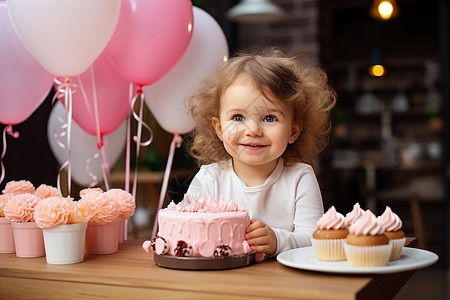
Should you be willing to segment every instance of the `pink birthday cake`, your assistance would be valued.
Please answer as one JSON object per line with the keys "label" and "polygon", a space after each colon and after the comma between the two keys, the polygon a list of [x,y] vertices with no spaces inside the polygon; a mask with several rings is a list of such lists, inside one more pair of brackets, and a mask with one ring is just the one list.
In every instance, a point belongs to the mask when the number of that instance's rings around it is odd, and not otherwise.
{"label": "pink birthday cake", "polygon": [[237,204],[231,201],[226,203],[222,198],[219,202],[211,198],[202,198],[193,203],[185,196],[184,200],[178,204],[170,203],[168,207],[159,211],[158,216],[158,220],[159,230],[156,237],[151,241],[145,242],[143,246],[147,251],[149,247],[158,255],[165,255],[179,257],[218,257],[237,256],[250,253],[251,250],[245,238],[246,230],[250,223],[248,212],[242,208],[238,208]]}

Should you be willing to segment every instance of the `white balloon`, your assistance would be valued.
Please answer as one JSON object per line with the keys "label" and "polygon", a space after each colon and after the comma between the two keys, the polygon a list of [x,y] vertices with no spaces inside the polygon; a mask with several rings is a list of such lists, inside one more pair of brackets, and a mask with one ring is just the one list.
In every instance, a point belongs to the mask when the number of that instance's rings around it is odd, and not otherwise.
{"label": "white balloon", "polygon": [[145,98],[145,102],[162,128],[169,132],[181,134],[191,131],[195,125],[191,117],[188,112],[188,108],[185,100],[195,91],[202,79],[212,74],[216,67],[227,59],[229,54],[226,38],[220,26],[208,13],[197,7],[193,7],[194,23],[193,33],[191,41],[186,51],[178,63],[167,74],[154,84],[143,87]]}
{"label": "white balloon", "polygon": [[54,75],[67,77],[81,74],[91,65],[104,49],[109,41],[116,27],[120,11],[120,0],[14,0],[8,0],[8,7],[12,22],[21,41],[34,58],[48,71]]}
{"label": "white balloon", "polygon": [[[71,133],[71,175],[73,180],[78,184],[82,186],[87,186],[94,181],[86,169],[87,165],[90,171],[98,178],[99,182],[103,182],[102,170],[101,166],[102,162],[101,156],[93,160],[88,165],[87,160],[92,158],[98,152],[97,143],[97,137],[86,132],[77,124],[73,121]],[[51,150],[58,162],[62,165],[68,160],[68,150],[59,146],[56,142],[55,137],[55,130],[63,125],[54,113],[56,113],[65,123],[65,110],[63,105],[58,101],[54,107],[54,111],[50,115],[47,127],[47,137]],[[103,137],[105,150],[106,159],[110,167],[115,163],[121,154],[124,148],[126,140],[126,121],[124,121],[117,130]],[[66,145],[66,137],[62,137],[58,139]]]}

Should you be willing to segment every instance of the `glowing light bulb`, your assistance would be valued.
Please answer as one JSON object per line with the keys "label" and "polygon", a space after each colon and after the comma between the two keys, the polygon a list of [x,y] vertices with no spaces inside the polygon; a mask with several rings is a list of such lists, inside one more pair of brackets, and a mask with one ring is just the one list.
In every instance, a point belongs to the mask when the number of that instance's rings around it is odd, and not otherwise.
{"label": "glowing light bulb", "polygon": [[223,62],[226,62],[228,59],[228,57],[226,56],[223,57]]}
{"label": "glowing light bulb", "polygon": [[369,73],[371,76],[375,76],[378,77],[383,76],[385,72],[385,68],[381,65],[374,65],[369,68]]}
{"label": "glowing light bulb", "polygon": [[394,9],[392,4],[390,2],[386,1],[382,1],[379,5],[378,7],[378,11],[381,17],[382,18],[386,20],[390,18],[392,14]]}
{"label": "glowing light bulb", "polygon": [[189,23],[188,26],[188,32],[191,32],[192,30],[192,23]]}

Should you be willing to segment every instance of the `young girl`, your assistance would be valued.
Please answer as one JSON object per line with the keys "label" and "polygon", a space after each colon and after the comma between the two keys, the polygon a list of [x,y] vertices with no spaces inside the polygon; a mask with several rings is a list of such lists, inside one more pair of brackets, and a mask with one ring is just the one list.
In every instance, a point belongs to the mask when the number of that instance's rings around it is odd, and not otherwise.
{"label": "young girl", "polygon": [[227,61],[217,73],[215,78],[205,81],[202,87],[189,99],[190,111],[196,123],[191,153],[202,166],[194,178],[187,192],[189,199],[194,200],[204,196],[234,201],[249,212],[251,222],[245,237],[253,250],[272,256],[289,249],[311,245],[311,236],[316,222],[323,213],[321,193],[313,170],[311,166],[318,154],[326,145],[330,130],[329,113],[335,102],[335,93],[327,84],[326,73],[315,67],[307,66],[296,57],[285,56],[280,50],[271,50],[267,53],[255,55],[241,54]]}

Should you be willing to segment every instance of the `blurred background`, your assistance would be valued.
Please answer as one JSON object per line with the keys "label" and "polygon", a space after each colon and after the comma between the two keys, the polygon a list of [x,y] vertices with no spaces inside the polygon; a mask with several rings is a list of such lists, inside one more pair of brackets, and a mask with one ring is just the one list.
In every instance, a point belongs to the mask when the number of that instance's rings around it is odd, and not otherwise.
{"label": "blurred background", "polygon": [[[450,121],[448,114],[449,88],[449,5],[446,0],[245,0],[194,0],[193,4],[207,11],[220,25],[226,36],[231,56],[238,51],[249,48],[275,46],[287,51],[305,52],[312,62],[327,71],[331,85],[337,92],[337,103],[332,113],[333,131],[329,146],[320,156],[316,170],[326,210],[333,204],[340,213],[347,214],[357,202],[365,209],[381,214],[388,205],[403,219],[406,235],[418,237],[418,247],[433,251],[441,257],[437,265],[417,272],[395,299],[422,299],[421,289],[425,287],[428,298],[445,299],[448,294],[447,261],[449,250],[449,198],[448,150]],[[47,124],[42,124],[42,119],[47,120],[51,110],[51,94],[27,121],[14,127],[21,135],[20,141],[8,141],[8,155],[3,159],[7,173],[1,188],[10,180],[28,179],[38,186],[41,182],[56,186],[56,177],[59,167],[46,141]],[[140,158],[132,163],[140,169],[137,199],[138,209],[130,224],[130,237],[149,239],[172,135],[161,128],[148,109],[143,114],[154,133],[154,142],[148,147],[142,148]],[[190,158],[184,146],[189,137],[185,136],[183,146],[176,151],[165,202],[181,199],[197,169],[195,161]],[[114,166],[110,178],[112,186],[123,187],[124,175],[124,154]],[[81,188],[75,184],[74,195]]]}

